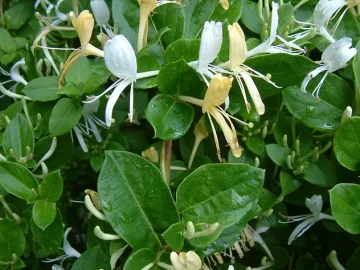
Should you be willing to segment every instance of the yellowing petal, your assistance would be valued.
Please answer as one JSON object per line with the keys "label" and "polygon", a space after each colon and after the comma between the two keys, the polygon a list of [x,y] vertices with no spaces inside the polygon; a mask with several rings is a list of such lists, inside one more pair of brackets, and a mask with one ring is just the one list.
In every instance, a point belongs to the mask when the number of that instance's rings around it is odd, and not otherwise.
{"label": "yellowing petal", "polygon": [[89,42],[91,38],[94,26],[94,20],[93,15],[87,10],[85,10],[81,12],[77,18],[76,17],[74,13],[75,12],[70,12],[69,16],[70,16],[72,23],[78,34],[80,41],[82,50],[83,48],[84,50],[86,46]]}
{"label": "yellowing petal", "polygon": [[229,8],[229,4],[228,0],[221,0],[219,1],[222,7],[226,10]]}
{"label": "yellowing petal", "polygon": [[210,82],[210,84],[206,92],[204,99],[204,104],[202,108],[203,113],[207,112],[209,107],[214,106],[219,106],[224,103],[229,94],[230,89],[232,85],[233,78],[231,77],[222,76],[221,74],[216,74]]}
{"label": "yellowing petal", "polygon": [[247,48],[245,38],[243,31],[238,23],[234,23],[233,25],[229,25],[228,28],[230,42],[229,53],[230,66],[230,70],[234,71],[239,66],[244,63],[247,57]]}
{"label": "yellowing petal", "polygon": [[248,91],[254,104],[256,110],[259,115],[263,115],[265,112],[265,106],[263,102],[262,101],[261,97],[257,88],[249,73],[245,70],[240,73],[248,89]]}

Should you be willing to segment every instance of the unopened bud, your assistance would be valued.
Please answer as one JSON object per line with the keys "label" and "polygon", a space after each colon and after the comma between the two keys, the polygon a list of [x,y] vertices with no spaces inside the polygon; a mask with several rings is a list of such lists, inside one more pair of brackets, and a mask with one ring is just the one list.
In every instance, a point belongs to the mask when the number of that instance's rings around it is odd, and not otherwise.
{"label": "unopened bud", "polygon": [[44,73],[43,75],[42,71],[43,61],[44,63],[43,59],[41,59],[37,62],[36,66],[36,70],[38,74],[40,77],[44,77]]}
{"label": "unopened bud", "polygon": [[297,170],[293,171],[294,175],[298,175],[303,173],[304,169],[304,167],[302,164]]}
{"label": "unopened bud", "polygon": [[319,149],[319,154],[322,154],[331,148],[332,144],[332,141],[329,141],[320,151]]}
{"label": "unopened bud", "polygon": [[254,163],[254,167],[258,168],[260,165],[260,161],[258,157],[255,157]]}
{"label": "unopened bud", "polygon": [[283,138],[282,139],[282,146],[287,147],[288,149],[288,145],[287,134],[284,134]]}
{"label": "unopened bud", "polygon": [[286,159],[286,163],[289,169],[293,169],[291,161],[292,158],[291,155],[288,155]]}
{"label": "unopened bud", "polygon": [[349,119],[352,115],[352,108],[349,106],[348,105],[342,115],[341,122],[342,124],[348,117]]}
{"label": "unopened bud", "polygon": [[142,156],[150,161],[154,163],[158,163],[159,161],[159,157],[157,152],[155,148],[153,146],[148,149],[142,152]]}
{"label": "unopened bud", "polygon": [[300,141],[297,139],[294,144],[294,149],[296,154],[299,155],[300,153]]}

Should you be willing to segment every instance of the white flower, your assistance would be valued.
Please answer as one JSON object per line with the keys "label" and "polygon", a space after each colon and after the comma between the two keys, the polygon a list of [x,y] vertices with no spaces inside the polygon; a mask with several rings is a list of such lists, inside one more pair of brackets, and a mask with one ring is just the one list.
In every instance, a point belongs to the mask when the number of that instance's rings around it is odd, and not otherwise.
{"label": "white flower", "polygon": [[81,147],[84,152],[88,152],[88,149],[85,142],[82,134],[87,134],[85,135],[89,136],[92,134],[94,135],[95,139],[99,142],[103,141],[97,126],[106,127],[106,124],[95,116],[94,114],[97,113],[99,107],[100,101],[101,100],[96,100],[93,102],[84,104],[82,112],[83,118],[85,123],[84,124],[80,122],[74,127],[73,126],[73,130],[78,140]]}
{"label": "white flower", "polygon": [[26,70],[26,65],[25,60],[24,58],[20,60],[13,65],[10,70],[10,73],[6,72],[5,70],[0,67],[0,70],[2,74],[11,78],[11,80],[8,80],[4,82],[2,82],[3,85],[7,83],[12,82],[20,83],[24,85],[26,85],[29,83],[21,76],[20,71],[20,67],[25,70]]}
{"label": "white flower", "polygon": [[189,63],[190,66],[196,69],[196,70],[202,77],[209,87],[209,83],[205,76],[209,77],[211,80],[216,72],[211,70],[210,64],[215,60],[217,56],[220,51],[222,43],[223,36],[222,29],[222,23],[213,21],[210,22],[206,21],[202,32],[200,48],[199,53],[199,60]]}
{"label": "white flower", "polygon": [[104,29],[110,38],[114,37],[114,34],[109,24],[108,23],[110,19],[110,11],[105,1],[103,0],[91,0],[90,4],[93,12],[93,14],[97,23],[100,27],[102,29]]}
{"label": "white flower", "polygon": [[34,5],[35,9],[37,9],[40,3],[45,10],[47,15],[49,15],[53,8],[55,8],[55,12],[56,16],[52,18],[49,18],[52,20],[52,24],[55,25],[60,24],[58,23],[64,22],[68,20],[68,15],[64,13],[62,13],[59,9],[60,4],[65,0],[58,0],[56,4],[55,5],[50,2],[47,0],[37,0]]}
{"label": "white flower", "polygon": [[[272,12],[270,32],[270,36],[262,43],[253,49],[249,51],[248,52],[247,56],[250,57],[256,54],[263,53],[278,53],[299,54],[305,52],[304,49],[303,49],[293,42],[291,42],[287,41],[278,35],[277,36],[277,31],[279,20],[278,12],[279,6],[280,5],[272,1]],[[276,38],[277,38],[284,43],[280,45],[271,45],[275,42]],[[290,47],[290,49],[285,49],[284,46]],[[295,48],[295,51],[290,50]]]}
{"label": "white flower", "polygon": [[136,56],[134,51],[131,45],[124,35],[118,35],[113,38],[105,43],[104,50],[104,55],[105,63],[110,72],[114,75],[120,79],[118,80],[101,94],[91,101],[92,102],[96,100],[111,90],[114,89],[113,93],[111,94],[107,103],[105,114],[105,121],[107,126],[110,127],[112,122],[112,114],[114,106],[120,95],[124,91],[127,86],[131,84],[130,97],[130,101],[129,118],[131,122],[133,118],[133,85],[136,80],[137,72],[137,65]]}
{"label": "white flower", "polygon": [[290,223],[295,222],[302,221],[293,231],[290,236],[288,240],[288,245],[289,245],[297,238],[301,236],[317,222],[323,219],[334,220],[334,218],[330,215],[325,214],[321,212],[322,207],[323,203],[321,195],[314,195],[310,198],[312,199],[306,198],[305,203],[305,204],[309,209],[312,213],[312,214],[305,215],[291,216],[287,217],[287,221],[281,223]]}
{"label": "white flower", "polygon": [[324,51],[322,55],[320,63],[322,64],[317,68],[308,74],[304,79],[301,86],[301,91],[306,91],[306,88],[310,80],[315,77],[321,72],[326,71],[325,75],[323,77],[318,84],[312,94],[318,97],[320,89],[326,77],[329,73],[334,72],[346,66],[349,61],[355,56],[357,52],[357,48],[351,48],[352,44],[352,40],[346,37],[336,41],[328,46]]}
{"label": "white flower", "polygon": [[176,270],[198,270],[202,267],[202,263],[200,257],[193,251],[186,252],[188,253],[181,252],[178,254],[175,252],[171,252],[170,257],[171,262],[175,269]]}
{"label": "white flower", "polygon": [[[63,250],[65,254],[58,257],[54,259],[43,261],[47,263],[58,261],[62,260],[60,265],[61,265],[65,259],[73,257],[75,258],[79,258],[81,255],[79,252],[72,247],[67,239],[67,237],[69,233],[71,230],[71,228],[67,228],[63,236]],[[56,270],[61,269],[58,265],[54,265]]]}

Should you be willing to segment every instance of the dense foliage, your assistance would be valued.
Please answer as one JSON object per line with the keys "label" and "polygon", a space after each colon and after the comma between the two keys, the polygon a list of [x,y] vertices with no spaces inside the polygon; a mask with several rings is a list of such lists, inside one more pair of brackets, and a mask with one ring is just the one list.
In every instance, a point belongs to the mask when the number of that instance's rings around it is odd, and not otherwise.
{"label": "dense foliage", "polygon": [[358,270],[360,263],[360,187],[359,182],[360,152],[360,0],[260,0],[189,0],[167,1],[145,0],[0,0],[0,145],[0,269],[105,269],[145,270],[152,269],[182,270],[215,269],[285,269],[308,270],[315,269]]}

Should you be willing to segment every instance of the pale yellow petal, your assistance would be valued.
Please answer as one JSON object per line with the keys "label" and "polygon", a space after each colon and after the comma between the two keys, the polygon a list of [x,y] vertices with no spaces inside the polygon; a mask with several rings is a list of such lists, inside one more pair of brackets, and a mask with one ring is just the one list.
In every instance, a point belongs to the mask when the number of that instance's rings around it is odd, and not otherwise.
{"label": "pale yellow petal", "polygon": [[70,16],[72,23],[78,34],[80,41],[82,50],[83,49],[85,49],[87,44],[89,43],[91,38],[94,26],[94,20],[93,15],[87,10],[85,10],[80,13],[78,17],[76,18],[73,12],[70,12],[69,16]]}
{"label": "pale yellow petal", "polygon": [[247,49],[245,37],[243,31],[238,23],[234,23],[233,25],[229,25],[228,28],[230,42],[229,50],[230,70],[235,71],[240,65],[244,63],[247,57]]}

